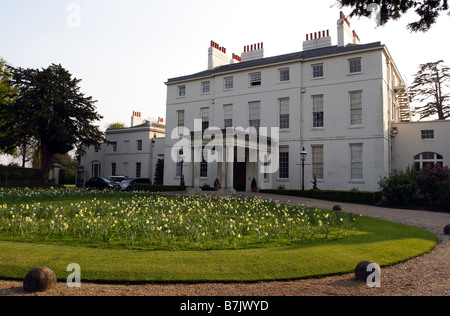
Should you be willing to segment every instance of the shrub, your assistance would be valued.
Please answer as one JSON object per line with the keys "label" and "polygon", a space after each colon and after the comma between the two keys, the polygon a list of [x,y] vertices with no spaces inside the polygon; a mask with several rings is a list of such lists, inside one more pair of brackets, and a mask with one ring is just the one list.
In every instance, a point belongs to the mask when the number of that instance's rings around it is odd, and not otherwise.
{"label": "shrub", "polygon": [[441,182],[438,187],[439,201],[439,206],[446,209],[450,210],[450,181],[443,181],[445,182]]}
{"label": "shrub", "polygon": [[440,195],[439,188],[439,184],[446,181],[450,180],[450,169],[447,167],[443,167],[440,165],[436,165],[430,168],[425,168],[419,171],[414,179],[419,187],[419,197],[423,200],[429,204],[435,205],[439,204]]}
{"label": "shrub", "polygon": [[383,196],[390,202],[397,205],[407,205],[412,203],[416,200],[418,188],[418,186],[414,178],[414,170],[410,168],[407,168],[406,171],[398,170],[394,170],[393,174],[389,177],[385,177],[379,181],[379,185],[382,190]]}
{"label": "shrub", "polygon": [[260,190],[260,193],[276,194],[281,195],[293,196],[304,197],[315,199],[344,202],[373,205],[380,201],[382,197],[380,192],[371,192],[349,191],[340,191],[318,190],[311,190],[307,191],[297,190]]}
{"label": "shrub", "polygon": [[156,185],[142,185],[141,188],[143,191],[154,192],[178,192],[185,191],[187,187],[183,186],[170,186],[158,185],[154,184]]}

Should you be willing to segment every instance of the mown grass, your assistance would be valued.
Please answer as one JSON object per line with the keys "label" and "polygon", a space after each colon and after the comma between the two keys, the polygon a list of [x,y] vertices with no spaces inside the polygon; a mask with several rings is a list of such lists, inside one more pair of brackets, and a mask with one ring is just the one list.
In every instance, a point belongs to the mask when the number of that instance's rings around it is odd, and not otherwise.
{"label": "mown grass", "polygon": [[[437,241],[434,235],[422,229],[366,217],[356,216],[357,230],[350,229],[347,234],[338,236],[330,235],[326,239],[323,233],[316,238],[309,237],[288,242],[285,238],[275,239],[271,242],[257,241],[255,232],[249,233],[249,238],[258,243],[257,247],[245,244],[235,248],[232,244],[224,249],[216,245],[209,250],[197,249],[191,245],[182,250],[155,250],[156,248],[139,246],[140,250],[129,247],[117,247],[79,242],[76,238],[67,237],[66,241],[55,238],[48,240],[22,241],[6,236],[3,231],[0,243],[0,278],[15,279],[23,279],[29,270],[38,266],[47,266],[54,270],[60,280],[65,280],[71,272],[65,270],[70,263],[77,263],[81,266],[82,282],[233,282],[296,279],[352,272],[358,263],[364,260],[371,260],[383,266],[394,264],[420,255],[433,249]],[[83,201],[79,198],[69,200],[65,197],[53,197],[53,207],[66,206]],[[115,195],[101,198],[113,203],[122,200],[133,201],[134,196]],[[316,224],[330,211],[315,211],[321,218],[315,218]],[[9,202],[7,208],[20,205],[25,203]],[[93,195],[84,196],[84,201],[93,199]],[[34,196],[33,203],[39,203]],[[49,203],[47,195],[44,202]]]}

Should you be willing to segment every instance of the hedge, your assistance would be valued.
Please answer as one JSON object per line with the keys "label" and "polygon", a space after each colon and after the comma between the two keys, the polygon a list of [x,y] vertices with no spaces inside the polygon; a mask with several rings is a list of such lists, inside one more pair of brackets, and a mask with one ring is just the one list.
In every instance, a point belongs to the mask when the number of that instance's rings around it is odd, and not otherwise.
{"label": "hedge", "polygon": [[154,192],[175,192],[186,191],[186,187],[184,186],[174,186],[154,185],[142,185],[141,188],[143,191]]}
{"label": "hedge", "polygon": [[325,200],[340,202],[345,202],[362,204],[373,205],[377,203],[382,200],[382,193],[377,191],[377,192],[348,191],[339,191],[317,190],[308,190],[304,191],[300,190],[261,190],[258,192],[263,193],[291,196],[310,198],[314,199]]}

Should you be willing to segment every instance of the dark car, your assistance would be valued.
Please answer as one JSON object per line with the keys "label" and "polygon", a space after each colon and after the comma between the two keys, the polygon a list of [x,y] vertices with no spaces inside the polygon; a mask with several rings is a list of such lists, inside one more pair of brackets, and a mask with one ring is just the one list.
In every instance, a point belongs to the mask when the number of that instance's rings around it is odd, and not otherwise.
{"label": "dark car", "polygon": [[109,180],[105,178],[93,177],[95,178],[92,178],[86,182],[85,187],[89,189],[96,189],[100,190],[109,189],[118,189],[120,188],[119,184],[112,182]]}
{"label": "dark car", "polygon": [[144,185],[150,185],[152,184],[150,179],[148,178],[133,178],[135,179],[131,179],[125,180],[120,183],[120,187],[122,191],[127,191],[142,190],[141,186]]}

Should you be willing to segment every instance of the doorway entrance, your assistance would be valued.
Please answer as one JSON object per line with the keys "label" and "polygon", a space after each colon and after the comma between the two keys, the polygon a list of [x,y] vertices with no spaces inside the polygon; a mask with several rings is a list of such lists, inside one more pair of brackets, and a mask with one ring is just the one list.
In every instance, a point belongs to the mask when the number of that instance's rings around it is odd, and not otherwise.
{"label": "doorway entrance", "polygon": [[233,186],[236,191],[241,192],[245,192],[246,190],[246,178],[247,166],[246,162],[238,162],[236,157],[235,159],[233,174]]}

